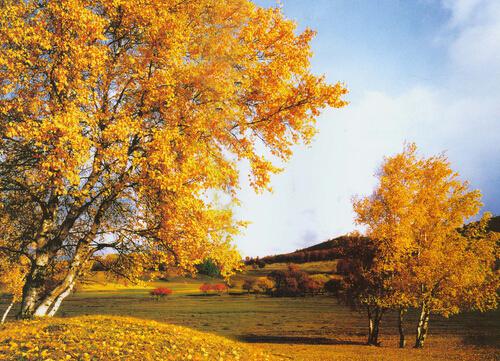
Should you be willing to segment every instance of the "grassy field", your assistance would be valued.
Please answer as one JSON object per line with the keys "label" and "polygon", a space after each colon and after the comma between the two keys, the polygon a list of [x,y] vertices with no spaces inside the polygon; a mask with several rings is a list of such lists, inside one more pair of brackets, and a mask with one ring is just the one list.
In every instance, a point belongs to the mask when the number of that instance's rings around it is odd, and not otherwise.
{"label": "grassy field", "polygon": [[[396,347],[398,343],[395,315],[389,314],[383,321],[381,333],[382,348],[364,346],[366,327],[365,317],[338,304],[333,298],[326,296],[299,298],[276,298],[243,294],[238,294],[239,288],[233,289],[230,294],[219,295],[202,295],[198,289],[201,283],[211,279],[194,279],[178,277],[165,282],[156,282],[140,286],[106,285],[101,282],[93,282],[68,298],[60,309],[58,316],[67,317],[90,315],[113,315],[126,316],[184,326],[200,331],[208,332],[252,345],[284,359],[300,360],[499,360],[498,343],[500,336],[500,315],[499,311],[486,314],[469,313],[446,319],[435,317],[431,319],[430,334],[425,350],[415,350],[411,348],[415,325],[415,316],[410,314],[407,325],[409,346],[403,351]],[[164,301],[156,301],[149,296],[148,291],[157,286],[165,286],[173,289],[174,294]],[[253,270],[236,278],[236,283],[241,283],[245,277],[257,277],[269,272],[270,267],[263,270]],[[306,267],[310,273],[326,272],[332,265],[311,264]],[[273,265],[273,269],[279,269],[283,265]]]}

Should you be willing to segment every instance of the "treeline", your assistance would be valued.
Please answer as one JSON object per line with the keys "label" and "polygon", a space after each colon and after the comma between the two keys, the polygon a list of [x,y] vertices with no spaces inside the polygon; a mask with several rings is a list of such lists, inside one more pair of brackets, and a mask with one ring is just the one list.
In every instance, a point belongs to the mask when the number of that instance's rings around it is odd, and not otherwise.
{"label": "treeline", "polygon": [[293,264],[289,264],[285,270],[274,270],[265,277],[246,279],[242,286],[243,289],[249,293],[264,294],[275,297],[297,297],[314,296],[319,294],[332,293],[332,290],[337,290],[339,280],[333,279],[329,276],[325,274],[318,274],[312,275],[300,269],[298,265]]}

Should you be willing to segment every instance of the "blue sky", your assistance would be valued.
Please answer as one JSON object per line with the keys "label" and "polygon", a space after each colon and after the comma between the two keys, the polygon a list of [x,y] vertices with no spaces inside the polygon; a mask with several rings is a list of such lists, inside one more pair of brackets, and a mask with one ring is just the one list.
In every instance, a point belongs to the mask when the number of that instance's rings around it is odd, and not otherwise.
{"label": "blue sky", "polygon": [[[284,0],[281,6],[285,15],[298,23],[299,30],[309,27],[319,32],[313,43],[314,57],[312,61],[314,73],[325,74],[330,82],[343,81],[349,89],[349,106],[341,110],[326,110],[318,121],[320,132],[310,148],[297,147],[293,159],[285,165],[285,171],[272,179],[273,193],[255,195],[245,183],[239,196],[243,205],[237,209],[237,216],[252,223],[236,241],[243,255],[257,256],[292,251],[354,230],[351,196],[370,194],[376,183],[374,173],[384,156],[400,152],[405,141],[415,141],[425,156],[446,151],[454,169],[484,193],[484,209],[500,215],[500,1],[496,0],[362,0]],[[274,0],[258,0],[258,5],[277,6]]]}

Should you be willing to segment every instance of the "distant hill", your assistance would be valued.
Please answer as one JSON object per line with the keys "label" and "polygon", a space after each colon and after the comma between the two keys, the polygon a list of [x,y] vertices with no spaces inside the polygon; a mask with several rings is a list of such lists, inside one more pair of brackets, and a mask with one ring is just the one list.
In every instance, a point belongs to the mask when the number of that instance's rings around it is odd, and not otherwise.
{"label": "distant hill", "polygon": [[318,244],[289,253],[267,256],[260,258],[251,258],[244,261],[248,265],[256,264],[262,266],[266,264],[281,263],[302,263],[322,261],[327,261],[339,259],[341,255],[342,246],[349,237],[350,236],[342,236],[322,242]]}

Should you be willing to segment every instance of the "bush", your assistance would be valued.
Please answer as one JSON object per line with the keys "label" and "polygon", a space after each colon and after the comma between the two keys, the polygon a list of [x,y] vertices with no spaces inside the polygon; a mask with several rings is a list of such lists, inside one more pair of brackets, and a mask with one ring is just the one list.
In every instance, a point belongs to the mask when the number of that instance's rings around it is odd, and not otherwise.
{"label": "bush", "polygon": [[254,291],[260,293],[267,294],[271,294],[273,290],[275,285],[273,281],[270,279],[266,277],[262,277],[258,278],[254,285]]}
{"label": "bush", "polygon": [[204,293],[208,293],[211,289],[212,291],[212,285],[205,283],[203,284],[199,287],[200,291]]}
{"label": "bush", "polygon": [[158,300],[168,296],[172,294],[173,292],[171,289],[163,287],[162,287],[154,289],[150,292],[151,296],[155,297]]}
{"label": "bush", "polygon": [[225,291],[227,291],[227,286],[224,284],[214,284],[216,285],[212,285],[212,290],[220,294]]}

